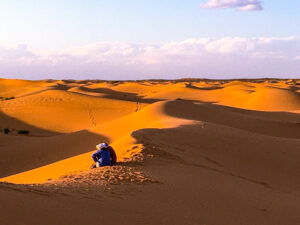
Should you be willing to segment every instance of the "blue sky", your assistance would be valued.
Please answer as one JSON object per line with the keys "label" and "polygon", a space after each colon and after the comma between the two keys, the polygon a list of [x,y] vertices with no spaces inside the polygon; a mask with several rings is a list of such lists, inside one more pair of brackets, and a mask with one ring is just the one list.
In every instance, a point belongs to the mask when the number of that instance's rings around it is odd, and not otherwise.
{"label": "blue sky", "polygon": [[[45,59],[56,61],[55,57],[61,58],[61,54],[79,57],[77,50],[93,45],[99,47],[99,43],[117,43],[129,44],[133,48],[142,45],[144,49],[153,46],[160,48],[171,42],[181,43],[185,40],[207,38],[213,40],[221,40],[225,38],[275,38],[300,37],[300,0],[294,0],[274,1],[266,0],[262,3],[263,10],[255,11],[239,11],[235,8],[219,9],[203,8],[199,5],[209,1],[193,0],[154,0],[150,1],[132,0],[35,0],[0,0],[0,45],[2,49],[0,64],[4,69],[0,69],[0,76],[19,76],[29,78],[38,78],[43,69],[52,71],[46,76],[61,77],[72,77],[72,70],[65,71],[54,69],[57,64],[43,61],[39,66],[33,63],[31,71],[28,64],[14,62],[18,70],[9,68],[14,66],[12,60],[7,60],[11,55],[6,56],[7,52],[15,51],[17,55],[23,54]],[[150,76],[151,71],[158,76],[170,77],[184,76],[188,74],[214,76],[214,72],[201,71],[201,68],[187,69],[188,62],[179,70],[182,75],[167,68],[163,67],[160,75],[160,69],[150,70],[144,73],[139,69],[133,68],[129,69],[128,64],[133,65],[127,62],[125,67],[129,70],[124,70],[122,60],[118,58],[116,62],[105,65],[101,64],[104,69],[90,71],[88,65],[80,72],[83,74],[105,76],[103,73],[112,75],[116,73],[115,66],[121,64],[119,73],[124,75],[116,79],[123,78],[128,72],[128,78],[137,77],[140,73],[142,78]],[[292,44],[298,49],[299,41],[277,43],[268,48],[268,53],[282,45],[290,46]],[[295,70],[288,72],[287,75],[300,76],[296,65]],[[238,69],[234,74],[229,71],[223,70],[229,77],[238,76]],[[258,76],[262,76],[267,70],[257,71],[253,73]],[[240,71],[241,76],[248,76],[242,67]],[[75,78],[84,76],[74,71]],[[197,60],[184,56],[181,58],[189,58],[184,60]],[[116,48],[110,44],[106,48]],[[275,71],[270,71],[270,74],[275,76]],[[297,58],[299,56],[292,53],[293,57]],[[112,72],[108,69],[113,64]],[[70,65],[73,62],[67,61],[66,64]],[[167,62],[172,66],[171,59]],[[23,45],[24,50],[18,45]],[[290,51],[285,54],[290,56]],[[140,49],[136,55],[140,55]],[[91,52],[100,51],[95,49]],[[89,57],[95,56],[90,53]]]}

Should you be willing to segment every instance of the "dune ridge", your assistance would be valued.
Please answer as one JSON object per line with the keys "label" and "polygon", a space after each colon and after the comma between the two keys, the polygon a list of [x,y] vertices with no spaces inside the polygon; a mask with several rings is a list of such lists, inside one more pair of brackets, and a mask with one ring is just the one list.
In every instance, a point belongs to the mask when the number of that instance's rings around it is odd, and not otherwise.
{"label": "dune ridge", "polygon": [[[91,81],[59,80],[29,81],[0,79],[0,96],[13,98],[0,101],[0,188],[0,213],[0,223],[9,224],[95,224],[95,213],[104,212],[100,220],[106,224],[115,224],[122,220],[125,224],[212,224],[229,225],[296,224],[300,223],[300,200],[299,195],[300,149],[300,87],[297,80],[241,80],[217,81],[190,79],[171,81],[158,80],[140,81]],[[119,163],[113,167],[90,170],[92,162],[91,155],[99,142],[109,142],[116,151]],[[18,130],[28,130],[27,134],[18,133]],[[45,219],[44,212],[52,217]],[[4,128],[9,128],[10,132],[4,133]],[[11,216],[12,209],[15,216]]]}
{"label": "dune ridge", "polygon": [[[80,145],[81,148],[92,145],[87,142],[93,140],[95,145],[99,142],[106,140],[110,141],[112,146],[116,149],[116,152],[120,161],[130,158],[132,154],[137,153],[141,151],[141,145],[135,144],[135,139],[131,137],[131,133],[139,129],[150,128],[168,128],[184,124],[192,123],[191,121],[180,119],[174,119],[162,113],[164,105],[168,102],[159,102],[149,106],[139,111],[104,124],[95,127],[88,130],[88,134],[92,134],[94,133],[97,138],[98,142],[95,142],[95,138],[88,140],[89,136],[84,139],[80,139],[80,142],[86,142],[85,146]],[[2,181],[22,184],[39,183],[47,182],[49,180],[57,179],[63,175],[76,172],[89,170],[91,165],[91,155],[94,150],[86,153],[56,162],[46,166],[15,175],[14,175],[0,179]],[[55,149],[55,144],[59,144],[60,142],[67,143],[67,139],[75,139],[71,136],[83,136],[83,131],[72,134],[74,135],[66,135],[52,138],[48,138],[48,140],[43,140],[44,144],[48,145],[51,144],[53,149]],[[69,147],[66,143],[65,147],[72,148],[69,143]],[[71,143],[77,145],[80,143]],[[44,155],[46,157],[50,156]]]}

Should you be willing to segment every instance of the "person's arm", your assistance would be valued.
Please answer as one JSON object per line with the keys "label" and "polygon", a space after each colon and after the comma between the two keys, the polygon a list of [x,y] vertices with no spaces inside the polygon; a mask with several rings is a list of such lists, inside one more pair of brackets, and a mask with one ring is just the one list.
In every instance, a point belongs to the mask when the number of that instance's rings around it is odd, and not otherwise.
{"label": "person's arm", "polygon": [[97,162],[99,160],[100,150],[97,151],[92,154],[92,158],[94,162]]}

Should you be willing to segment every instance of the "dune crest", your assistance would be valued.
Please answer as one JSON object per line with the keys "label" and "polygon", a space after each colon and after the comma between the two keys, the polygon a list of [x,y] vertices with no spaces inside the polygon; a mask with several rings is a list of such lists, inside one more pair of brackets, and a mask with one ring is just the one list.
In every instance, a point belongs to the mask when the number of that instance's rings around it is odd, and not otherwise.
{"label": "dune crest", "polygon": [[[256,80],[214,80],[198,79],[131,81],[71,80],[55,80],[29,81],[0,79],[0,223],[11,224],[95,224],[95,216],[101,211],[101,221],[105,224],[156,224],[187,224],[214,224],[227,225],[254,224],[299,224],[300,200],[299,196],[300,146],[300,86],[297,80],[260,79]],[[95,146],[102,142],[109,142],[117,152],[118,165],[90,170],[92,163],[91,155],[95,150]]]}
{"label": "dune crest", "polygon": [[[183,114],[188,107],[190,112],[197,112],[197,108],[180,103],[181,99],[191,101],[198,101],[210,104],[215,104],[243,109],[266,111],[286,111],[297,112],[300,108],[300,98],[296,88],[285,82],[262,82],[240,81],[219,82],[197,81],[154,81],[130,82],[76,81],[39,81],[5,80],[1,79],[0,88],[1,93],[7,93],[13,89],[17,95],[14,99],[0,102],[0,109],[3,114],[0,118],[10,126],[25,128],[32,130],[34,136],[44,131],[38,129],[49,131],[49,135],[59,135],[52,137],[46,138],[41,142],[39,137],[32,137],[32,141],[25,137],[12,137],[12,139],[26,143],[29,147],[23,151],[31,154],[31,148],[38,144],[49,145],[49,149],[55,148],[55,143],[63,143],[75,137],[84,137],[82,130],[87,130],[91,135],[81,138],[80,142],[94,142],[81,145],[82,150],[70,151],[70,154],[60,154],[62,157],[53,157],[54,153],[48,154],[52,162],[47,166],[47,160],[37,160],[31,165],[43,165],[41,167],[3,178],[2,181],[18,183],[28,183],[45,182],[49,179],[56,179],[66,173],[88,170],[91,164],[90,157],[93,149],[87,149],[96,144],[97,136],[106,138],[116,148],[120,161],[128,160],[133,155],[141,151],[142,147],[131,135],[133,132],[148,128],[157,128],[164,129],[193,123],[193,119],[199,118],[192,116],[177,117],[181,114],[180,106]],[[216,122],[228,125],[233,121],[235,116],[222,111],[223,116],[229,115],[226,123],[211,118],[199,111],[201,119],[206,122]],[[177,99],[179,102],[170,115],[167,105]],[[203,110],[216,115],[209,107],[203,105]],[[16,171],[26,168],[25,163],[16,167]],[[247,127],[246,122],[239,125],[243,129]],[[249,126],[249,130],[258,129]],[[266,133],[263,128],[259,132]],[[4,159],[12,156],[4,155]],[[59,151],[65,151],[60,146]],[[236,127],[235,123],[229,126]],[[60,136],[63,132],[66,136]],[[291,133],[294,128],[290,127]],[[73,136],[72,132],[77,132]],[[60,160],[55,162],[55,158]],[[17,121],[13,123],[9,121]]]}
{"label": "dune crest", "polygon": [[[135,139],[131,135],[131,133],[139,129],[152,128],[168,128],[175,127],[180,125],[193,123],[193,121],[175,118],[168,116],[164,113],[164,106],[168,102],[159,102],[149,106],[139,111],[120,118],[96,127],[89,129],[89,132],[108,138],[116,151],[119,161],[123,161],[131,158],[135,154],[140,152],[142,147],[140,144],[137,144]],[[92,163],[91,159],[91,155],[95,150],[63,160],[35,169],[0,179],[0,181],[10,182],[18,184],[24,184],[41,183],[56,179],[64,175],[82,171],[86,171],[89,170]]]}

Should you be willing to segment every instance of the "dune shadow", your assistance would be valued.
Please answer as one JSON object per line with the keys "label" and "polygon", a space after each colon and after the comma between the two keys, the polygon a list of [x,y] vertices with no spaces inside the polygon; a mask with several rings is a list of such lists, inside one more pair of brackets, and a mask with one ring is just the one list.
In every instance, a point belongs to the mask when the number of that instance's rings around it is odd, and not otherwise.
{"label": "dune shadow", "polygon": [[110,99],[121,100],[134,102],[147,103],[148,103],[150,104],[158,101],[162,101],[159,99],[145,99],[137,94],[133,93],[116,91],[108,88],[95,88],[95,89],[84,87],[78,87],[83,91],[93,93],[98,93],[105,94],[104,96],[100,96],[102,97]]}
{"label": "dune shadow", "polygon": [[170,116],[185,119],[200,121],[222,125],[244,130],[260,134],[278,137],[291,138],[300,138],[300,115],[287,112],[268,112],[248,110],[214,104],[205,102],[184,100],[178,101],[167,102],[164,109],[165,113]]}
{"label": "dune shadow", "polygon": [[32,136],[36,137],[40,137],[51,136],[61,135],[62,133],[41,128],[35,126],[9,116],[2,112],[1,113],[1,108],[0,111],[0,131],[2,134],[4,129],[9,129],[9,133],[5,135],[11,136],[9,135],[16,136],[20,136],[20,134],[18,134],[18,131],[23,130],[28,131],[28,134],[22,136],[32,137]]}
{"label": "dune shadow", "polygon": [[[292,188],[297,191],[300,183],[297,178],[300,167],[300,153],[298,150],[300,146],[300,142],[295,139],[287,139],[283,145],[281,139],[272,136],[264,137],[257,135],[249,135],[249,132],[234,130],[227,127],[214,124],[203,126],[198,123],[193,125],[183,125],[174,128],[156,129],[143,129],[133,132],[132,136],[145,147],[143,151],[145,155],[149,154],[160,159],[176,162],[188,167],[192,167],[227,176],[227,179],[238,179],[247,183],[261,186],[270,189],[277,187],[288,189]],[[164,161],[164,165],[169,164]],[[277,165],[280,161],[280,166]]]}
{"label": "dune shadow", "polygon": [[191,84],[186,84],[186,88],[188,88],[198,90],[209,90],[207,91],[212,90],[217,90],[225,88],[222,86],[218,86],[204,87],[198,87]]}
{"label": "dune shadow", "polygon": [[296,92],[300,90],[300,86],[292,86],[288,89],[291,91],[298,94],[299,96],[299,92]]}
{"label": "dune shadow", "polygon": [[[0,112],[0,131],[7,127],[12,131],[8,134],[0,133],[0,177],[4,177],[33,169],[75,156],[88,152],[96,148],[94,146],[100,142],[109,142],[109,138],[84,130],[73,133],[64,134],[43,129],[27,124],[14,118],[8,116]],[[29,131],[29,134],[18,134],[17,130],[25,130]]]}
{"label": "dune shadow", "polygon": [[64,84],[56,83],[56,84],[52,86],[52,90],[61,90],[66,91],[70,89],[71,88],[73,87],[68,85],[69,84]]}
{"label": "dune shadow", "polygon": [[[99,142],[109,142],[109,138],[86,131],[81,131],[75,133],[56,136],[52,137],[36,138],[32,138],[26,141],[15,139],[6,140],[4,146],[0,146],[0,177],[4,177],[34,169],[62,160],[92,151]],[[12,144],[13,141],[20,143]],[[5,138],[0,136],[0,139]]]}

